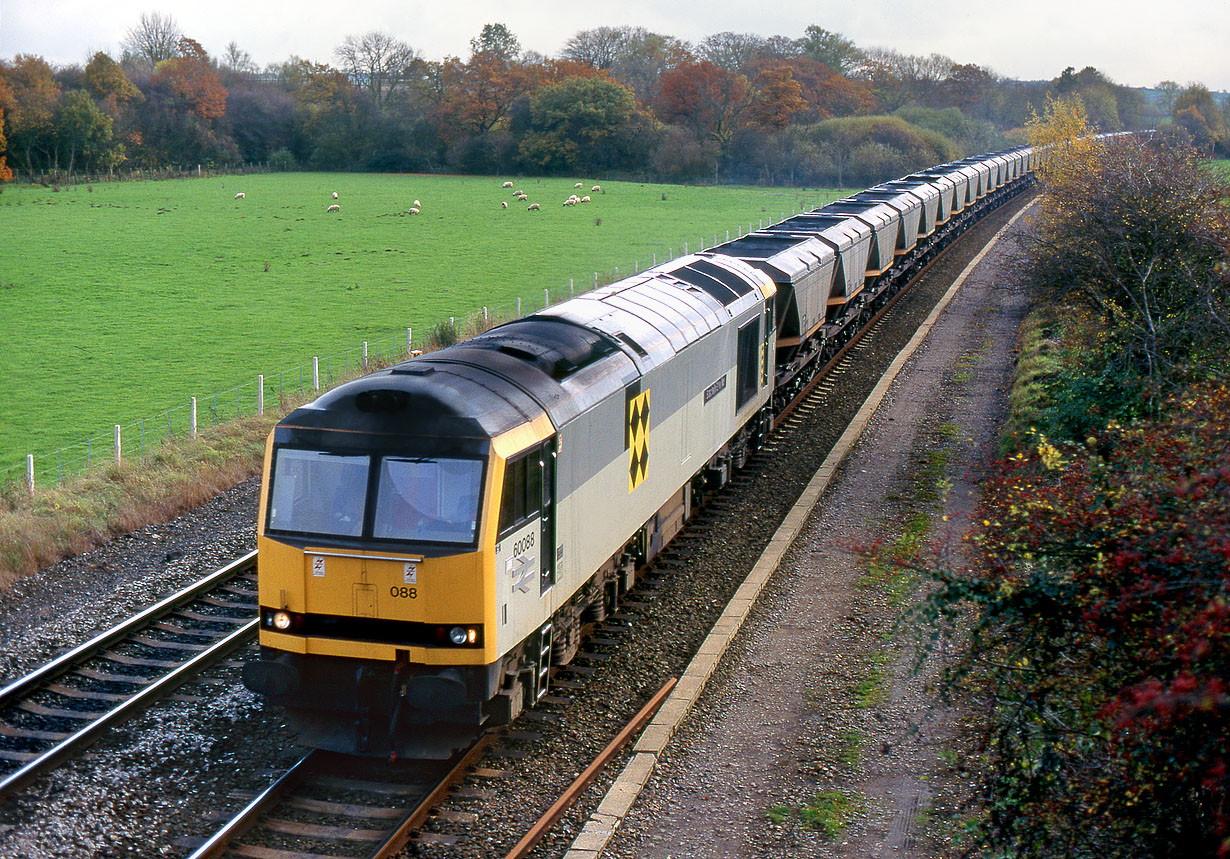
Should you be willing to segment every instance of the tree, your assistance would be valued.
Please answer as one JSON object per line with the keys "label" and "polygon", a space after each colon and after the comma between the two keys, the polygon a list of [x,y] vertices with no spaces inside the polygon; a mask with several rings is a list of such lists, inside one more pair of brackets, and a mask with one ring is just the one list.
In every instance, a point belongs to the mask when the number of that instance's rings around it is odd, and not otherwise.
{"label": "tree", "polygon": [[853,42],[837,33],[829,31],[817,25],[810,25],[804,30],[804,35],[798,42],[801,53],[804,58],[821,63],[841,75],[847,76],[856,71],[866,56]]}
{"label": "tree", "polygon": [[750,110],[750,119],[756,124],[765,128],[778,129],[785,127],[793,117],[806,109],[807,103],[802,96],[802,87],[794,78],[791,70],[787,65],[771,69],[767,69],[757,74],[752,84],[757,94]]}
{"label": "tree", "polygon": [[8,129],[8,143],[11,151],[21,153],[27,171],[33,175],[36,153],[47,156],[54,150],[54,118],[61,94],[50,67],[41,57],[18,54],[5,72],[12,97],[7,117]]}
{"label": "tree", "polygon": [[[1041,174],[1048,190],[1025,264],[1036,280],[1059,296],[1081,303],[1098,315],[1114,338],[1117,367],[1124,378],[1139,379],[1147,401],[1155,406],[1178,386],[1223,363],[1224,345],[1230,331],[1230,305],[1225,296],[1225,268],[1230,246],[1225,184],[1201,166],[1195,153],[1172,146],[1154,146],[1131,140],[1102,141],[1083,139],[1049,150]],[[1055,124],[1069,124],[1075,120],[1058,109],[1050,113]]]}
{"label": "tree", "polygon": [[387,34],[375,30],[358,37],[348,35],[334,53],[355,85],[369,94],[377,107],[383,109],[392,93],[410,78],[420,62],[414,50],[405,43]]}
{"label": "tree", "polygon": [[1201,84],[1192,84],[1176,96],[1172,104],[1172,116],[1176,124],[1185,128],[1192,137],[1193,142],[1210,150],[1219,145],[1223,145],[1228,137],[1225,120],[1210,91]]}
{"label": "tree", "polygon": [[122,155],[112,138],[112,118],[97,107],[88,93],[83,90],[74,90],[65,95],[56,113],[55,123],[58,151],[66,160],[65,169],[72,174],[78,158],[88,167],[111,167],[121,159]]}
{"label": "tree", "polygon": [[767,40],[755,34],[725,31],[707,36],[696,48],[696,54],[702,59],[731,72],[741,72],[747,64],[766,55],[768,51]]}
{"label": "tree", "polygon": [[566,41],[562,54],[564,58],[590,64],[599,69],[609,69],[627,52],[632,44],[644,33],[643,28],[624,27],[602,27],[579,31]]}
{"label": "tree", "polygon": [[171,16],[154,12],[141,14],[139,23],[128,31],[121,45],[125,62],[147,70],[153,70],[159,63],[171,58],[177,54],[179,41],[182,35],[178,25]]}
{"label": "tree", "polygon": [[177,47],[177,55],[161,62],[156,68],[150,82],[167,84],[184,102],[188,110],[205,123],[213,122],[225,115],[227,93],[203,48],[196,41],[182,36]]}
{"label": "tree", "polygon": [[249,52],[240,48],[234,40],[227,44],[220,64],[223,70],[232,78],[254,77],[260,70]]}
{"label": "tree", "polygon": [[521,47],[519,41],[513,33],[503,23],[489,23],[484,25],[479,35],[470,40],[472,54],[490,54],[507,62],[515,61],[521,53]]}
{"label": "tree", "polygon": [[994,76],[986,69],[975,64],[960,64],[952,67],[942,82],[943,100],[946,104],[965,110],[982,100],[994,82]]}
{"label": "tree", "polygon": [[627,88],[605,77],[590,76],[570,78],[539,88],[531,95],[529,104],[530,120],[529,131],[519,145],[520,158],[533,168],[556,172],[579,170],[593,175],[607,169],[622,169],[634,166],[633,155],[637,154],[634,97]]}
{"label": "tree", "polygon": [[86,66],[83,75],[83,84],[88,92],[97,100],[110,104],[113,109],[141,99],[141,92],[131,81],[120,65],[104,52],[96,52]]}
{"label": "tree", "polygon": [[724,155],[735,133],[742,123],[754,100],[754,93],[747,78],[706,61],[700,61],[680,65],[664,73],[661,79],[660,114],[667,122],[682,122],[691,126],[699,137],[712,139],[718,146],[720,154]]}

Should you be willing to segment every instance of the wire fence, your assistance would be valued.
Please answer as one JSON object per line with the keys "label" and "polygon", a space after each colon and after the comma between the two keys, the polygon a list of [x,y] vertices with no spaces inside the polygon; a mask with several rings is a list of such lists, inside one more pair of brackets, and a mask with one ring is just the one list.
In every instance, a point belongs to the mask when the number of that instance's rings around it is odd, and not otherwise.
{"label": "wire fence", "polygon": [[[485,306],[460,319],[451,317],[426,330],[408,327],[335,354],[319,357],[277,373],[257,375],[252,381],[202,397],[189,397],[182,403],[155,414],[43,454],[28,454],[23,462],[0,467],[0,488],[22,482],[31,493],[38,488],[60,488],[68,479],[131,459],[143,458],[167,442],[194,438],[199,430],[242,417],[263,414],[267,409],[281,412],[350,378],[406,359],[419,352],[439,348],[575,296],[680,257],[708,249],[777,222],[761,217],[757,222],[705,236],[664,248],[664,253],[651,252],[648,259],[633,259],[631,266],[619,266],[543,290],[541,295],[520,297],[500,307]],[[790,215],[812,208],[805,205],[790,211]],[[789,216],[783,211],[779,221]]]}

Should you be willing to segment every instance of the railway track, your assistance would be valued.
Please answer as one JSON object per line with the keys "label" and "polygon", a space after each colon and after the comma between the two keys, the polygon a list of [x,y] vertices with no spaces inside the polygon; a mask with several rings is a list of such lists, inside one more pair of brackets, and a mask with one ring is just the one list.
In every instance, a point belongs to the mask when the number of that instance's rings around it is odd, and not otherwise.
{"label": "railway track", "polygon": [[257,632],[256,607],[256,555],[253,551],[2,688],[0,696],[0,799],[6,798],[78,754],[110,729],[172,693],[255,638]]}
{"label": "railway track", "polygon": [[[493,737],[485,735],[467,750],[449,761],[376,762],[317,751],[310,752],[249,802],[204,843],[178,842],[193,849],[190,859],[208,859],[225,856],[283,859],[324,856],[381,858],[391,856],[408,843],[442,797],[473,770]],[[436,837],[439,842],[448,843],[448,838]]]}

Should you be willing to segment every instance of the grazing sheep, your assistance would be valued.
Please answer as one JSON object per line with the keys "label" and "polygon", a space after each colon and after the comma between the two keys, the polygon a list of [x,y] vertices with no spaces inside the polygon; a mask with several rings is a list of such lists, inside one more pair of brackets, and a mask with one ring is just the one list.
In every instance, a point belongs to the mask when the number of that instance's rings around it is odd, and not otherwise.
{"label": "grazing sheep", "polygon": [[518,189],[518,190],[513,191],[514,196],[525,196],[526,191],[525,193],[522,189]]}
{"label": "grazing sheep", "polygon": [[417,215],[421,213],[420,208],[416,207],[412,207],[408,209],[408,214],[413,215]]}
{"label": "grazing sheep", "polygon": [[332,191],[332,197],[334,200],[338,199],[338,192],[334,191],[333,193]]}
{"label": "grazing sheep", "polygon": [[421,209],[422,205],[419,200],[418,201],[417,199],[413,201],[413,207],[417,209]]}
{"label": "grazing sheep", "polygon": [[237,194],[236,192],[234,199],[245,199],[245,195],[244,192],[238,192]]}
{"label": "grazing sheep", "polygon": [[592,201],[589,195],[587,195],[580,198],[580,202],[584,203],[588,203]]}
{"label": "grazing sheep", "polygon": [[336,204],[331,204],[327,209],[327,213],[340,212],[340,206]]}
{"label": "grazing sheep", "polygon": [[583,187],[583,183],[579,182],[575,183],[574,188],[579,188]]}
{"label": "grazing sheep", "polygon": [[512,188],[514,184],[510,181],[505,181],[502,186],[504,188]]}
{"label": "grazing sheep", "polygon": [[595,185],[591,188],[591,192],[601,192],[602,190],[600,185]]}
{"label": "grazing sheep", "polygon": [[522,201],[526,201],[528,199],[528,195],[524,193],[520,193],[522,194],[516,195],[518,199]]}
{"label": "grazing sheep", "polygon": [[503,209],[507,209],[508,205],[507,201],[502,201],[501,204],[501,208]]}
{"label": "grazing sheep", "polygon": [[540,209],[540,204],[536,203],[531,203],[527,208],[528,211],[535,211]]}

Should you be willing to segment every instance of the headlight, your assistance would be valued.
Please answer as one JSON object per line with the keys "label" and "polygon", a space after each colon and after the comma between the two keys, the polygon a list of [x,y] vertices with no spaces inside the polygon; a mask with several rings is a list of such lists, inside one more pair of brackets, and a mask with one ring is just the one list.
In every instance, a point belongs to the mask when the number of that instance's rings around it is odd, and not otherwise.
{"label": "headlight", "polygon": [[472,641],[471,636],[474,632],[459,626],[452,628],[449,632],[449,638],[454,645],[460,646]]}
{"label": "headlight", "polygon": [[290,629],[292,623],[292,619],[290,614],[284,611],[278,611],[273,616],[273,626],[277,629],[283,631]]}

